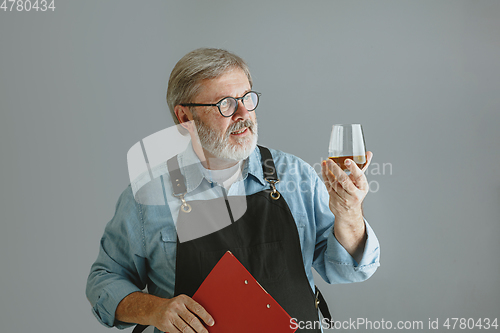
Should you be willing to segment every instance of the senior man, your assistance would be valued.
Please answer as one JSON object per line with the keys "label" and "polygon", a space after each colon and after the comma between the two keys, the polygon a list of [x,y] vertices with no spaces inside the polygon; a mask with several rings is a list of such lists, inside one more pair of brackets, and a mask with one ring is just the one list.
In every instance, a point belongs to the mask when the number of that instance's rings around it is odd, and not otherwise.
{"label": "senior man", "polygon": [[[361,206],[369,185],[364,174],[352,160],[345,161],[350,176],[330,160],[322,162],[322,172],[325,183],[321,182],[313,168],[295,156],[257,145],[257,108],[260,94],[252,90],[252,79],[247,65],[240,57],[225,50],[204,48],[187,53],[174,67],[168,84],[167,101],[174,120],[192,139],[186,150],[165,163],[160,181],[167,205],[148,205],[136,200],[130,186],[120,196],[114,217],[108,224],[101,240],[98,258],[92,267],[87,284],[87,296],[99,321],[109,327],[125,328],[133,324],[152,325],[159,331],[174,332],[204,332],[222,318],[214,318],[191,297],[226,250],[230,250],[288,313],[292,317],[303,322],[319,321],[312,271],[313,267],[327,283],[359,282],[368,279],[379,265],[379,246],[377,238],[363,217]],[[230,222],[219,224],[220,205],[215,203],[221,198],[225,202]],[[246,209],[238,211],[232,199],[245,197]],[[368,165],[373,155],[368,151]],[[320,332],[316,329],[296,331]],[[196,216],[195,227],[190,216]]]}

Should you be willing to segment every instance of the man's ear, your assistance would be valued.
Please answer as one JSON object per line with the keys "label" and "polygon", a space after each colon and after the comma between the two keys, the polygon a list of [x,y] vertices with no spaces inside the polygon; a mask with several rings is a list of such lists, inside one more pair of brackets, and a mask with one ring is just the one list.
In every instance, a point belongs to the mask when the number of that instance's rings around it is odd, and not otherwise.
{"label": "man's ear", "polygon": [[180,105],[176,105],[174,108],[174,112],[178,120],[180,125],[187,130],[190,131],[193,129],[192,122],[191,122],[193,119],[192,114],[188,107],[187,107]]}

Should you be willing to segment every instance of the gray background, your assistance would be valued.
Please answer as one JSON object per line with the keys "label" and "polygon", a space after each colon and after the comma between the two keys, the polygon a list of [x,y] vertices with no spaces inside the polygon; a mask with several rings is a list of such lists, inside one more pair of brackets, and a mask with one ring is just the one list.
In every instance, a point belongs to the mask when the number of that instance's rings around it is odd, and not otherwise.
{"label": "gray background", "polygon": [[210,1],[56,1],[56,12],[0,12],[0,209],[1,213],[0,252],[0,323],[2,332],[109,332],[94,319],[84,293],[88,271],[97,254],[100,235],[113,213],[117,198],[128,183],[126,152],[136,141],[172,125],[164,97],[169,73],[178,59],[192,49],[204,46],[227,48],[246,58],[252,70],[255,90],[263,93],[259,109],[260,143],[295,154],[313,165],[325,157],[332,123],[363,123],[368,148],[374,152],[374,163],[392,163],[392,173],[367,174],[379,187],[365,199],[365,213],[381,242],[381,268],[365,283],[322,287],[336,319],[422,320],[427,328],[428,319],[439,318],[440,324],[448,317],[483,318],[499,317],[500,301],[499,211],[500,197],[499,157],[500,57],[500,1]]}

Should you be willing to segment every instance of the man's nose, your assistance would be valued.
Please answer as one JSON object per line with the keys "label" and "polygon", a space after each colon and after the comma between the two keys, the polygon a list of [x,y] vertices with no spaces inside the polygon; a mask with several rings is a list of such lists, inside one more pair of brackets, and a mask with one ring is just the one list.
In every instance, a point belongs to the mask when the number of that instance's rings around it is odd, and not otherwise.
{"label": "man's nose", "polygon": [[250,111],[248,111],[241,100],[238,100],[237,103],[237,108],[234,114],[233,113],[233,118],[234,120],[239,119],[249,119],[250,117]]}

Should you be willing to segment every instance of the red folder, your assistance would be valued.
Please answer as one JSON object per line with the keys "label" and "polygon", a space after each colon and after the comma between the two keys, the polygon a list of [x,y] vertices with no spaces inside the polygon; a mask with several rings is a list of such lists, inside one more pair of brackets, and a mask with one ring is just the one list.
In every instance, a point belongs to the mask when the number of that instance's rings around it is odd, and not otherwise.
{"label": "red folder", "polygon": [[199,303],[211,314],[215,321],[214,327],[207,327],[210,333],[253,333],[257,332],[290,333],[295,332],[298,326],[286,312],[260,285],[229,250],[219,261],[201,285],[192,298]]}

